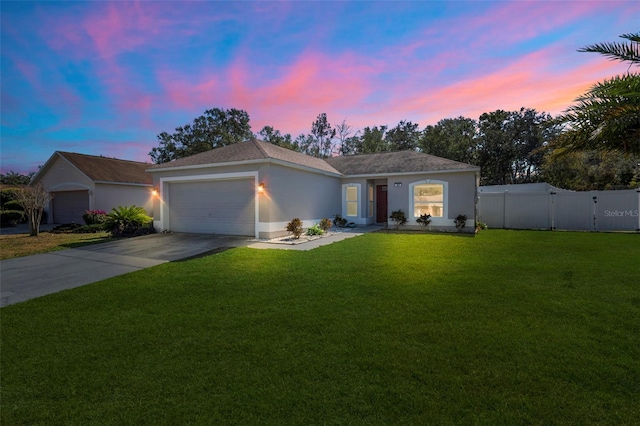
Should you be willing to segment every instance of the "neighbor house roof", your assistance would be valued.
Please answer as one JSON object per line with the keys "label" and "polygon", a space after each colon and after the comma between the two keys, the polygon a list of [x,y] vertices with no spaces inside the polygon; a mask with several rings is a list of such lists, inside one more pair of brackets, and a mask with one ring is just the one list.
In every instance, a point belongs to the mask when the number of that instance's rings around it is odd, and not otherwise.
{"label": "neighbor house roof", "polygon": [[314,169],[331,174],[341,175],[336,169],[323,160],[266,142],[254,140],[243,142],[225,146],[150,167],[147,169],[151,172],[167,169],[182,168],[190,168],[214,164],[266,160],[272,159],[298,166]]}
{"label": "neighbor house roof", "polygon": [[476,166],[414,151],[400,151],[394,152],[340,156],[328,158],[325,161],[336,169],[345,176],[366,175],[403,174],[408,173],[456,171],[465,171],[480,170]]}
{"label": "neighbor house roof", "polygon": [[70,163],[90,179],[96,182],[119,183],[150,185],[154,182],[152,176],[145,171],[151,164],[105,157],[66,152],[56,151],[34,177],[33,182],[37,181],[41,175],[43,175],[57,157],[61,157]]}

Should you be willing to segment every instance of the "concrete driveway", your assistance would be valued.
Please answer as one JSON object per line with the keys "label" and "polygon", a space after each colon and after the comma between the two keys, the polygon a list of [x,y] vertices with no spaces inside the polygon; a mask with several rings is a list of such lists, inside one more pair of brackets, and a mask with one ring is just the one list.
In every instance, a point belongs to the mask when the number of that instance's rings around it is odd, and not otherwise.
{"label": "concrete driveway", "polygon": [[168,262],[190,258],[222,251],[230,248],[245,246],[251,243],[248,237],[240,237],[213,235],[174,233],[160,233],[77,248],[0,261],[0,307],[92,283],[105,279]]}

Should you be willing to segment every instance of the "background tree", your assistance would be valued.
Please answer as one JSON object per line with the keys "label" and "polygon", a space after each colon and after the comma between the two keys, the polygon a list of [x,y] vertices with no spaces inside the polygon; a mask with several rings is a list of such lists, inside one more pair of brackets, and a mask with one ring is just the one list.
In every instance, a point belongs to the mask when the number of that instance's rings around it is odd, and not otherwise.
{"label": "background tree", "polygon": [[481,185],[492,185],[509,184],[513,183],[512,172],[512,166],[516,156],[516,150],[513,143],[514,137],[514,130],[511,124],[511,113],[502,110],[498,110],[490,113],[483,113],[480,117],[478,123],[478,140],[475,164],[481,167]]}
{"label": "background tree", "polygon": [[23,187],[16,191],[15,200],[22,208],[26,215],[28,220],[30,231],[30,236],[39,236],[39,228],[44,207],[47,206],[51,198],[50,194],[46,191],[41,183],[35,184],[37,185]]}
{"label": "background tree", "polygon": [[332,128],[327,119],[327,114],[322,112],[312,124],[311,130],[311,134],[313,138],[313,146],[310,154],[321,158],[325,158],[331,156],[333,152],[333,140],[336,135],[336,130]]}
{"label": "background tree", "polygon": [[475,120],[461,116],[457,118],[449,118],[440,120],[436,125],[428,125],[423,131],[419,140],[419,146],[422,152],[433,155],[449,159],[466,163],[473,163],[475,159],[477,128],[477,124]]}
{"label": "background tree", "polygon": [[410,121],[406,121],[402,120],[393,128],[388,131],[386,137],[387,146],[390,151],[414,150],[418,147],[418,143],[420,135],[418,128],[418,124],[413,123]]}
{"label": "background tree", "polygon": [[[640,155],[640,74],[629,72],[595,84],[586,94],[576,99],[576,104],[569,107],[563,117],[568,129],[565,135],[557,141],[555,155],[585,150],[618,151],[633,155]],[[640,65],[640,33],[621,35],[628,43],[605,43],[587,46],[578,51],[585,52],[596,52],[615,60],[627,61],[631,63],[630,67]]]}
{"label": "background tree", "polygon": [[348,125],[345,118],[339,125],[335,128],[338,141],[339,141],[338,154],[341,155],[348,155],[354,153],[355,146],[355,142],[357,138],[352,137],[353,130],[352,126]]}
{"label": "background tree", "polygon": [[31,180],[35,174],[35,171],[27,174],[22,174],[14,171],[10,171],[5,174],[0,174],[0,183],[8,185],[28,185]]}
{"label": "background tree", "polygon": [[569,152],[564,155],[555,157],[547,156],[541,170],[544,181],[561,188],[580,191],[622,189],[637,187],[640,183],[640,163],[635,159],[616,151],[605,152],[592,150],[594,151]]}
{"label": "background tree", "polygon": [[203,116],[194,119],[193,124],[189,124],[176,128],[172,135],[165,132],[158,135],[159,146],[153,148],[149,154],[154,162],[158,164],[228,145],[244,141],[253,138],[249,122],[249,115],[245,110],[232,109],[226,110],[215,108],[205,111]]}
{"label": "background tree", "polygon": [[264,126],[258,133],[258,137],[263,141],[289,149],[296,151],[298,151],[299,147],[292,139],[291,135],[289,134],[282,135],[279,130],[277,130],[270,126]]}
{"label": "background tree", "polygon": [[357,141],[354,141],[355,148],[353,153],[360,154],[383,152],[390,151],[386,141],[387,126],[375,126],[373,127],[365,127],[361,135]]}

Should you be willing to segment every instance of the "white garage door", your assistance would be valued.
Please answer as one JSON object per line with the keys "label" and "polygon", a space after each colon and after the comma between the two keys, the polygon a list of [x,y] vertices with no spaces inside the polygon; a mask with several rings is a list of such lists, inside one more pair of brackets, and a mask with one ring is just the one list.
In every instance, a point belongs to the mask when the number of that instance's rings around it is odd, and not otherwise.
{"label": "white garage door", "polygon": [[188,182],[178,182],[169,184],[169,226],[171,231],[181,232],[255,236],[255,189],[254,178],[246,179]]}
{"label": "white garage door", "polygon": [[82,216],[89,207],[89,197],[87,189],[80,191],[72,191],[54,192],[52,193],[53,221],[54,223],[63,224],[74,223],[85,224]]}

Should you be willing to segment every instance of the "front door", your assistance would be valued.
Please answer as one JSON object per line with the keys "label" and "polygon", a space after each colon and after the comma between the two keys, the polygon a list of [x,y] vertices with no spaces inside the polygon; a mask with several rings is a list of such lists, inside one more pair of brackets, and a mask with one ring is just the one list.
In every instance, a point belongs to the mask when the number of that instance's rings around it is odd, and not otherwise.
{"label": "front door", "polygon": [[376,222],[378,223],[387,222],[387,185],[376,185]]}

